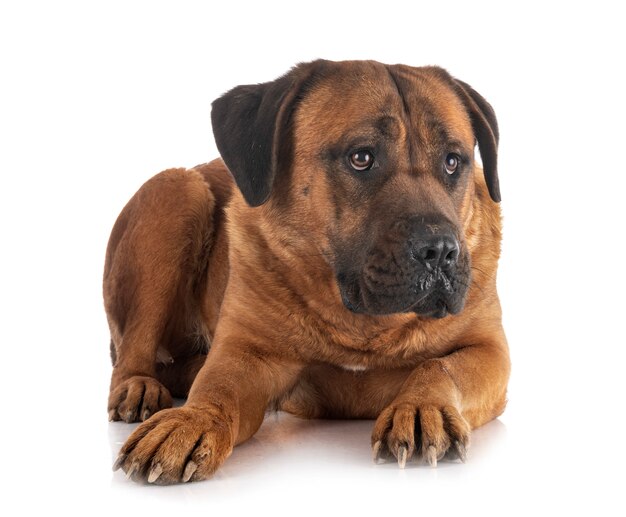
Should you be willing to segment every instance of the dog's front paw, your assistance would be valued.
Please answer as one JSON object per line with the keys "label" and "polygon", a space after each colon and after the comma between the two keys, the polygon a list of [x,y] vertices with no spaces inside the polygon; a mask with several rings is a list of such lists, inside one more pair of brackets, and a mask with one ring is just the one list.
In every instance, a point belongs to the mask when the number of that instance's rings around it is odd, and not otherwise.
{"label": "dog's front paw", "polygon": [[131,435],[121,449],[113,468],[116,470],[122,468],[129,479],[151,483],[166,484],[202,480],[211,476],[215,471],[232,452],[234,442],[231,427],[223,418],[217,417],[208,410],[184,407],[161,411],[139,426]]}
{"label": "dog's front paw", "polygon": [[415,455],[420,456],[434,467],[443,457],[465,461],[467,448],[469,444],[470,426],[454,406],[439,406],[406,402],[401,402],[385,408],[376,421],[372,436],[373,457],[375,462],[382,458],[395,456],[401,469],[405,467],[407,461]]}
{"label": "dog's front paw", "polygon": [[172,398],[168,390],[158,381],[152,377],[142,376],[134,376],[121,382],[110,392],[108,404],[109,420],[114,421],[122,420],[129,423],[147,420],[151,416],[162,409],[172,407]]}

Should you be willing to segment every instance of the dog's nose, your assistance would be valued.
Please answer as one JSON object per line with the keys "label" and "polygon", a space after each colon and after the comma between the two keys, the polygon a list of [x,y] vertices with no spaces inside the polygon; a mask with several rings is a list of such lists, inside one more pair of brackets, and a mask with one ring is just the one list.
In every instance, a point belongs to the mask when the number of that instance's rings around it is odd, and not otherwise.
{"label": "dog's nose", "polygon": [[439,267],[443,269],[449,269],[455,265],[459,256],[459,245],[457,239],[451,234],[437,234],[433,235],[422,235],[413,240],[412,254],[415,259],[423,263],[429,268],[433,269]]}

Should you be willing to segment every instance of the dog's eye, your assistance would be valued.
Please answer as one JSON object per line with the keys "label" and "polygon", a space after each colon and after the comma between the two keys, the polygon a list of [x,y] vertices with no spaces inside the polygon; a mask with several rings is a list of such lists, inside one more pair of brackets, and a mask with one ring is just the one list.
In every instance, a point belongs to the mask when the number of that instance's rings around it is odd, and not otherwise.
{"label": "dog's eye", "polygon": [[373,166],[374,162],[374,157],[372,153],[368,150],[360,150],[351,154],[349,157],[351,167],[357,171],[367,171]]}
{"label": "dog's eye", "polygon": [[445,168],[446,172],[450,175],[454,174],[458,168],[460,159],[455,153],[451,153],[446,156],[445,163]]}

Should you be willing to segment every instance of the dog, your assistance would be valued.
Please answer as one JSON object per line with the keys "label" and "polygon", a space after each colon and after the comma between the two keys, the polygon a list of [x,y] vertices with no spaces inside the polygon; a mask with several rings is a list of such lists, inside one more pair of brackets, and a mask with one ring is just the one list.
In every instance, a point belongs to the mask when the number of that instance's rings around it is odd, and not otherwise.
{"label": "dog", "polygon": [[[501,235],[500,194],[497,170],[498,126],[493,108],[477,91],[439,67],[388,66],[374,61],[316,61],[298,65],[274,82],[236,87],[213,102],[211,120],[221,159],[189,169],[169,169],[148,180],[127,204],[114,225],[106,253],[103,296],[111,334],[112,375],[108,407],[110,420],[142,421],[123,446],[114,465],[135,480],[166,485],[209,478],[239,444],[257,432],[267,410],[278,409],[306,418],[375,418],[371,442],[374,460],[393,459],[403,468],[410,459],[420,459],[434,467],[442,458],[465,461],[471,430],[499,416],[505,408],[510,364],[496,284]],[[183,407],[171,408],[172,396],[188,398]],[[476,143],[482,159],[482,168],[473,160]]]}

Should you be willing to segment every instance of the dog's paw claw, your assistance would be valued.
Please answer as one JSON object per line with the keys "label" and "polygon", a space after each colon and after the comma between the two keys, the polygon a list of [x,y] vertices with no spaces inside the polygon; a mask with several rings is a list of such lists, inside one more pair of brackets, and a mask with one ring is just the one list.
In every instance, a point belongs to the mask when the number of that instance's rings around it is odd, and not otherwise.
{"label": "dog's paw claw", "polygon": [[465,463],[467,460],[467,451],[465,446],[462,442],[458,441],[455,441],[454,444],[455,449],[459,458],[461,462]]}
{"label": "dog's paw claw", "polygon": [[120,469],[123,465],[128,455],[124,454],[120,454],[115,461],[112,467],[112,469],[114,472]]}
{"label": "dog's paw claw", "polygon": [[186,465],[183,473],[182,480],[184,483],[188,482],[196,471],[198,467],[198,466],[194,461],[190,460]]}
{"label": "dog's paw claw", "polygon": [[427,461],[430,465],[432,468],[437,467],[437,452],[436,448],[432,445],[430,445],[427,449],[425,455],[425,457]]}
{"label": "dog's paw claw", "polygon": [[154,483],[159,478],[163,471],[163,469],[160,463],[158,463],[152,467],[150,471],[147,479],[148,483]]}
{"label": "dog's paw claw", "polygon": [[403,446],[400,446],[398,450],[398,457],[397,455],[398,464],[399,468],[404,469],[406,465],[408,453],[407,447]]}
{"label": "dog's paw claw", "polygon": [[131,479],[132,475],[139,469],[139,465],[137,462],[133,462],[129,468],[126,472],[126,479]]}
{"label": "dog's paw claw", "polygon": [[374,443],[372,451],[372,458],[373,462],[377,464],[381,462],[381,456],[380,458],[381,451],[382,441],[379,440]]}

